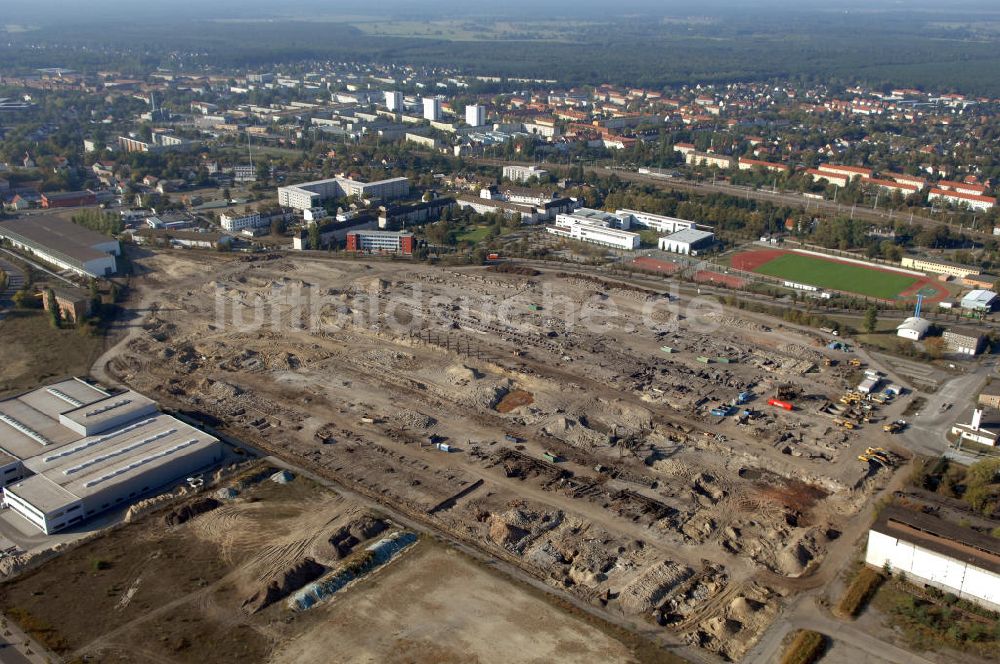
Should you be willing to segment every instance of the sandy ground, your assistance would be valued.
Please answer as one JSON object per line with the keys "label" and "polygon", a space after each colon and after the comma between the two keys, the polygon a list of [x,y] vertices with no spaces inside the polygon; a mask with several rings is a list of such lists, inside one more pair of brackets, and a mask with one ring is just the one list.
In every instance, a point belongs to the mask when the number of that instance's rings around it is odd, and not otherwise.
{"label": "sandy ground", "polygon": [[423,542],[414,551],[322,608],[315,609],[314,627],[279,650],[271,660],[274,664],[289,664],[321,660],[358,663],[488,663],[572,661],[581,664],[592,662],[636,662],[625,646],[577,618],[555,609],[542,599],[464,557],[432,543]]}

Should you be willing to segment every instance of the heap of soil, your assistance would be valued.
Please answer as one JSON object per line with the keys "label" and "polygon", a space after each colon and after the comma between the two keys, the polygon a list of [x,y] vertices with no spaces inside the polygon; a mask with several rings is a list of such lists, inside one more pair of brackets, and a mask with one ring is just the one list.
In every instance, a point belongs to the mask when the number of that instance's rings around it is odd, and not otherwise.
{"label": "heap of soil", "polygon": [[328,540],[334,549],[337,557],[342,559],[348,556],[356,545],[377,535],[386,530],[387,525],[384,521],[368,516],[364,516],[337,530]]}
{"label": "heap of soil", "polygon": [[242,609],[248,613],[253,614],[282,599],[320,577],[327,570],[324,566],[318,563],[313,558],[306,557],[272,579],[264,589],[259,591],[243,602]]}
{"label": "heap of soil", "polygon": [[166,524],[172,526],[181,524],[199,515],[218,508],[222,503],[214,498],[206,497],[185,504],[176,509],[169,512],[165,517]]}

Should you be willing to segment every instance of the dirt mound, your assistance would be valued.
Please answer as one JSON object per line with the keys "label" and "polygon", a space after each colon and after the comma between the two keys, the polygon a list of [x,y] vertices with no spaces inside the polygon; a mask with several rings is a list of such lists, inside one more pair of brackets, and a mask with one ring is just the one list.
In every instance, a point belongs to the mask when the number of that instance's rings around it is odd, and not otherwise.
{"label": "dirt mound", "polygon": [[448,367],[445,371],[445,375],[451,383],[458,385],[464,385],[469,383],[482,377],[480,373],[474,369],[463,364],[455,364]]}
{"label": "dirt mound", "polygon": [[779,571],[785,575],[791,577],[796,577],[801,575],[805,570],[808,564],[813,558],[812,552],[804,546],[800,541],[787,547],[778,554],[776,563]]}
{"label": "dirt mound", "polygon": [[729,610],[729,615],[734,619],[742,623],[746,623],[750,620],[752,615],[763,608],[762,604],[758,602],[750,600],[744,596],[739,596],[730,603]]}
{"label": "dirt mound", "polygon": [[320,577],[327,570],[324,566],[307,557],[298,562],[271,580],[264,589],[259,591],[243,602],[242,609],[248,613],[253,614],[282,599]]}
{"label": "dirt mound", "polygon": [[187,503],[168,513],[165,517],[166,524],[172,526],[182,524],[199,515],[218,508],[222,503],[214,498],[207,497]]}
{"label": "dirt mound", "polygon": [[386,530],[388,526],[384,521],[368,516],[364,516],[340,528],[332,534],[329,540],[330,545],[334,548],[335,554],[338,558],[346,558],[360,542],[370,539]]}
{"label": "dirt mound", "polygon": [[498,518],[493,518],[490,525],[489,534],[490,539],[495,543],[505,548],[511,548],[529,534],[526,530],[510,524]]}
{"label": "dirt mound", "polygon": [[501,413],[508,413],[522,406],[530,405],[535,400],[531,393],[524,390],[517,389],[507,393],[503,398],[496,406],[496,410]]}

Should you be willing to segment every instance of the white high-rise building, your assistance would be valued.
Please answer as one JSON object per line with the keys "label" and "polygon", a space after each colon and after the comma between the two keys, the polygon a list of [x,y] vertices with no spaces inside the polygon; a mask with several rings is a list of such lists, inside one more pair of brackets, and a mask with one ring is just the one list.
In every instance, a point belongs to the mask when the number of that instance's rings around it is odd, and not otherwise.
{"label": "white high-rise building", "polygon": [[473,127],[479,127],[485,125],[486,108],[482,105],[469,105],[465,107],[466,123]]}
{"label": "white high-rise building", "polygon": [[424,119],[434,122],[440,120],[441,111],[440,106],[440,100],[435,97],[427,97],[423,99],[423,115]]}
{"label": "white high-rise building", "polygon": [[401,92],[395,91],[387,91],[385,94],[385,104],[388,110],[393,111],[401,111],[403,108],[403,96]]}

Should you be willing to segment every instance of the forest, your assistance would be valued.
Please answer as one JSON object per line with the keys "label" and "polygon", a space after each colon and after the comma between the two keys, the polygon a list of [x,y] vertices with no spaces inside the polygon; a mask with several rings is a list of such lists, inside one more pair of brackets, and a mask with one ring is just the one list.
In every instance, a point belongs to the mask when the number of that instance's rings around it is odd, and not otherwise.
{"label": "forest", "polygon": [[614,83],[658,88],[694,83],[784,79],[860,82],[877,87],[906,86],[1000,97],[1000,53],[996,39],[959,27],[942,27],[937,14],[788,12],[770,13],[739,11],[720,21],[678,24],[659,17],[635,16],[573,22],[572,39],[490,40],[467,41],[399,36],[372,36],[349,24],[330,21],[283,20],[228,22],[197,19],[167,19],[154,22],[84,22],[56,30],[35,30],[6,34],[0,44],[0,60],[11,70],[59,65],[87,71],[110,66],[137,72],[160,66],[176,69],[250,67],[338,60],[449,68],[480,75],[552,78],[570,84]]}

